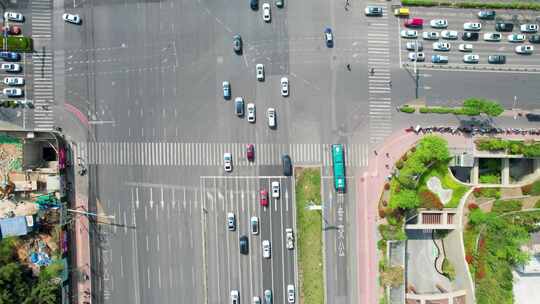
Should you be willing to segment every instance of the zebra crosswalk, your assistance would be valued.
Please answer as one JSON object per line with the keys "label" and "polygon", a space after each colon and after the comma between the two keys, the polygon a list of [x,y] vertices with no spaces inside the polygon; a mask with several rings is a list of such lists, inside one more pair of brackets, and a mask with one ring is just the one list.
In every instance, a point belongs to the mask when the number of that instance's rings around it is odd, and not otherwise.
{"label": "zebra crosswalk", "polygon": [[[233,165],[238,166],[277,165],[281,164],[281,154],[288,153],[291,157],[294,164],[303,165],[316,165],[331,166],[331,150],[329,144],[256,144],[255,149],[255,162],[247,162],[245,150],[247,144],[239,143],[194,143],[172,142],[84,142],[76,144],[75,155],[76,159],[81,158],[89,165],[129,166],[133,165],[148,166],[223,166],[223,153],[230,152],[233,156]],[[352,167],[364,167],[368,165],[368,144],[346,144],[344,146],[346,165]]]}
{"label": "zebra crosswalk", "polygon": [[54,121],[53,111],[49,106],[53,104],[54,100],[53,55],[51,52],[52,34],[52,13],[53,5],[52,0],[33,0],[31,5],[32,11],[31,21],[32,29],[32,35],[36,52],[32,54],[33,77],[34,111],[34,129],[41,131],[49,131],[53,129]]}

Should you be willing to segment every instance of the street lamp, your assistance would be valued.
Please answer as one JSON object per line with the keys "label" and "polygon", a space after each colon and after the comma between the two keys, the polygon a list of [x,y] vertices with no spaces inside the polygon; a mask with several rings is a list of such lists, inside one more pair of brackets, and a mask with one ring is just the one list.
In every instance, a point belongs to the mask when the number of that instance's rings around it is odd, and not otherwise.
{"label": "street lamp", "polygon": [[100,214],[89,212],[72,209],[66,209],[67,212],[78,213],[76,214],[81,214],[88,217],[89,216],[93,216],[97,218],[104,218],[114,220],[115,218],[115,216],[114,215],[110,215]]}

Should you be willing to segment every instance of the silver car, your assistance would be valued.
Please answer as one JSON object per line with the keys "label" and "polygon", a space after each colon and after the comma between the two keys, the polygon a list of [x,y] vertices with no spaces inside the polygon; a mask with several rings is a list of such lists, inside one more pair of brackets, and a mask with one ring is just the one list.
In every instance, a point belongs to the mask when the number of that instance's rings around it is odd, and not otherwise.
{"label": "silver car", "polygon": [[79,15],[78,14],[74,14],[64,13],[62,16],[63,20],[70,23],[79,25],[81,23],[81,19]]}
{"label": "silver car", "polygon": [[415,53],[417,52],[411,52],[408,54],[408,58],[410,61],[414,61],[421,62],[425,61],[425,53],[421,52]]}
{"label": "silver car", "polygon": [[465,22],[463,26],[464,30],[469,31],[477,31],[481,30],[482,26],[480,23],[474,22]]}
{"label": "silver car", "polygon": [[450,51],[451,47],[451,45],[449,43],[445,42],[436,42],[432,44],[434,52],[435,51]]}
{"label": "silver car", "polygon": [[419,33],[415,30],[401,30],[400,35],[403,38],[417,38],[418,34]]}
{"label": "silver car", "polygon": [[255,105],[252,103],[248,103],[247,106],[247,118],[248,122],[253,123],[255,123],[256,117],[256,112]]}
{"label": "silver car", "polygon": [[488,32],[489,33],[484,33],[484,35],[483,37],[485,41],[496,42],[501,41],[502,35],[500,33]]}
{"label": "silver car", "polygon": [[470,63],[474,64],[479,62],[479,55],[475,54],[468,54],[463,56],[463,62],[466,63]]}
{"label": "silver car", "polygon": [[520,27],[521,32],[526,33],[534,33],[538,32],[539,26],[538,24],[522,24]]}
{"label": "silver car", "polygon": [[531,45],[520,45],[515,48],[515,52],[518,54],[526,54],[524,55],[532,54],[534,50],[534,47]]}
{"label": "silver car", "polygon": [[269,240],[263,240],[262,245],[263,253],[263,257],[269,259],[267,258],[271,258],[271,244]]}
{"label": "silver car", "polygon": [[448,26],[448,21],[445,19],[435,19],[430,21],[430,26],[433,28],[447,28]]}
{"label": "silver car", "polygon": [[428,40],[438,40],[439,38],[439,33],[435,32],[423,32],[422,35],[423,39]]}
{"label": "silver car", "polygon": [[232,154],[230,153],[224,153],[223,159],[224,161],[224,168],[225,172],[231,172],[232,170]]}
{"label": "silver car", "polygon": [[524,42],[526,40],[526,36],[523,34],[511,34],[507,36],[508,41],[511,42]]}
{"label": "silver car", "polygon": [[289,85],[288,78],[286,77],[282,77],[280,82],[281,84],[281,94],[283,97],[287,97],[289,94]]}
{"label": "silver car", "polygon": [[17,86],[24,85],[24,78],[22,77],[5,77],[3,81],[4,83],[5,84],[11,86]]}
{"label": "silver car", "polygon": [[275,128],[276,126],[276,112],[274,108],[268,108],[267,111],[268,126],[271,128]]}
{"label": "silver car", "polygon": [[458,33],[457,31],[449,30],[444,30],[441,32],[441,36],[443,39],[454,40],[458,39]]}

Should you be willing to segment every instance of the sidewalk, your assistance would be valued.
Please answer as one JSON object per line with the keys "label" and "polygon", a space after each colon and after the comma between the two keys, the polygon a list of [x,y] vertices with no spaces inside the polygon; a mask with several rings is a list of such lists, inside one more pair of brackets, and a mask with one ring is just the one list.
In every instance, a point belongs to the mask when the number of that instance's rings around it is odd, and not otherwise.
{"label": "sidewalk", "polygon": [[[378,254],[376,246],[377,238],[377,208],[380,195],[386,181],[386,177],[390,175],[394,163],[421,138],[426,135],[435,135],[445,138],[448,142],[449,147],[470,148],[474,143],[475,137],[437,133],[417,134],[402,130],[394,133],[374,151],[370,151],[370,156],[367,168],[360,169],[356,174],[358,182],[356,186],[357,196],[357,234],[359,239],[357,243],[358,265],[357,271],[358,277],[359,303],[378,304]],[[540,136],[522,135],[500,135],[495,137],[511,139],[534,139],[539,140]]]}

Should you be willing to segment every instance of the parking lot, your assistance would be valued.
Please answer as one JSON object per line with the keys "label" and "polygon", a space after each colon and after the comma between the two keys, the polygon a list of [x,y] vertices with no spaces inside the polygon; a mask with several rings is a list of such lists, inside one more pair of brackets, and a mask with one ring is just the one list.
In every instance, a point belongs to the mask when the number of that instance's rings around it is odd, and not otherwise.
{"label": "parking lot", "polygon": [[[494,20],[481,20],[477,17],[478,9],[423,8],[411,7],[409,18],[422,18],[424,23],[422,28],[409,28],[418,32],[418,39],[401,38],[399,43],[400,65],[404,67],[412,67],[413,63],[408,57],[410,51],[406,49],[406,43],[417,40],[422,42],[426,61],[416,63],[421,68],[461,70],[504,71],[536,73],[540,73],[540,51],[535,44],[530,43],[528,39],[531,34],[525,33],[526,38],[525,42],[508,42],[508,34],[520,34],[520,24],[539,23],[538,17],[530,12],[524,12],[520,14],[509,14],[504,11],[498,11]],[[463,25],[467,22],[476,22],[481,24],[478,40],[474,41],[462,41]],[[458,38],[453,40],[439,38],[438,40],[425,40],[422,36],[422,32],[436,32],[440,35],[443,30],[458,31]],[[497,32],[494,25],[500,20],[513,23],[514,27],[512,32]],[[534,50],[530,55],[517,54],[515,49],[518,45],[533,45]],[[492,55],[506,55],[506,64],[488,64],[488,57]],[[448,27],[439,29],[430,27],[430,21],[436,19],[448,19]],[[450,51],[433,51],[433,44],[438,41],[450,43]],[[402,30],[407,29],[403,24],[407,18],[394,17],[396,31],[399,36]],[[487,33],[501,33],[501,41],[485,41],[483,35]],[[465,63],[463,57],[468,54],[476,54],[479,58],[479,63]],[[448,57],[448,63],[432,63],[432,55],[442,55]],[[473,48],[471,52],[463,52],[458,49],[460,44],[471,44]]]}

